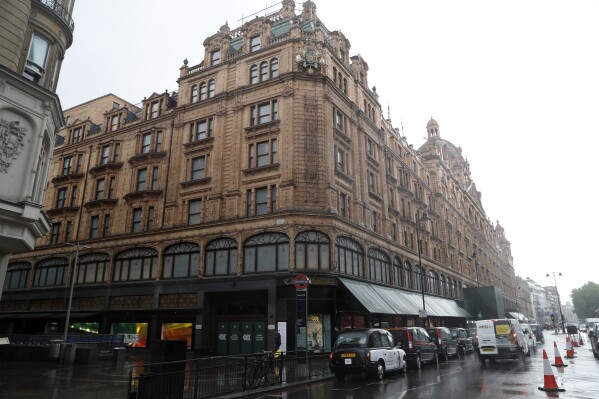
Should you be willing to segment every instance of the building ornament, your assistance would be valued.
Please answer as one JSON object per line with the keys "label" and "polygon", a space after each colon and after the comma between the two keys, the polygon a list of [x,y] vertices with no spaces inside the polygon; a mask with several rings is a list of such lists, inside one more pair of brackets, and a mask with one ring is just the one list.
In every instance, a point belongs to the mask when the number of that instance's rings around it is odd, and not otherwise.
{"label": "building ornament", "polygon": [[319,70],[321,67],[326,65],[326,62],[323,56],[323,52],[319,46],[315,48],[313,45],[311,45],[300,47],[296,56],[296,61],[300,66],[307,70],[307,74],[313,74],[315,70]]}
{"label": "building ornament", "polygon": [[13,160],[17,159],[24,145],[23,139],[27,132],[27,129],[19,126],[20,122],[16,121],[9,122],[2,119],[0,119],[0,172],[4,172],[6,173]]}

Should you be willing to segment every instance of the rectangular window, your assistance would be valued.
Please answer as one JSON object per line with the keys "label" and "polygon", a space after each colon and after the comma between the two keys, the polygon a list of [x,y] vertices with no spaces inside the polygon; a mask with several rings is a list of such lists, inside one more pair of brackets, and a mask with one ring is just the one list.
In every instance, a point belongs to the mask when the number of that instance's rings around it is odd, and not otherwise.
{"label": "rectangular window", "polygon": [[110,150],[110,146],[108,145],[106,145],[102,147],[102,151],[101,156],[100,165],[103,165],[108,164],[109,160]]}
{"label": "rectangular window", "polygon": [[150,108],[150,119],[158,118],[160,109],[159,108],[159,101],[154,101],[156,102],[151,103]]}
{"label": "rectangular window", "polygon": [[202,202],[200,198],[196,200],[192,200],[188,202],[188,225],[195,225],[201,223],[202,215]]}
{"label": "rectangular window", "polygon": [[111,118],[111,122],[110,131],[114,131],[118,129],[119,125],[119,115],[113,115]]}
{"label": "rectangular window", "polygon": [[61,223],[53,223],[52,226],[51,240],[51,244],[57,244],[59,241],[60,237]]}
{"label": "rectangular window", "polygon": [[205,156],[201,156],[192,159],[192,163],[191,180],[196,180],[201,179],[205,177],[205,162],[206,158]]}
{"label": "rectangular window", "polygon": [[26,67],[24,73],[25,77],[37,83],[38,83],[45,71],[47,58],[49,51],[50,45],[48,41],[34,33],[32,38],[28,55]]}
{"label": "rectangular window", "polygon": [[66,187],[58,190],[56,204],[56,208],[62,208],[66,206],[67,189]]}
{"label": "rectangular window", "polygon": [[72,228],[72,223],[71,221],[67,221],[66,225],[65,234],[65,242],[69,242],[71,240]]}
{"label": "rectangular window", "polygon": [[78,154],[77,159],[77,163],[75,173],[81,173],[82,171],[83,158],[83,154]]}
{"label": "rectangular window", "polygon": [[346,131],[346,120],[344,114],[337,110],[334,111],[335,122],[335,126],[339,131],[344,132]]}
{"label": "rectangular window", "polygon": [[103,233],[103,237],[107,237],[109,236],[110,222],[110,216],[111,215],[107,214],[104,216]]}
{"label": "rectangular window", "polygon": [[112,162],[115,163],[116,163],[120,160],[119,159],[120,143],[115,143],[114,146],[113,158]]}
{"label": "rectangular window", "polygon": [[278,150],[277,139],[272,139],[266,141],[255,143],[249,145],[249,153],[248,157],[249,163],[249,168],[262,167],[278,163],[278,157],[277,152]]}
{"label": "rectangular window", "polygon": [[268,214],[268,191],[266,186],[262,188],[257,188],[255,191],[256,212],[254,214],[258,215]]}
{"label": "rectangular window", "polygon": [[340,171],[345,173],[346,171],[345,158],[345,152],[337,146],[336,163],[336,169]]}
{"label": "rectangular window", "polygon": [[162,150],[162,141],[163,135],[162,131],[157,131],[156,133],[156,137],[155,152],[161,152]]}
{"label": "rectangular window", "polygon": [[155,211],[154,207],[149,207],[148,210],[148,212],[146,224],[146,231],[150,231],[153,230],[154,221],[155,215]]}
{"label": "rectangular window", "polygon": [[276,212],[276,208],[277,196],[276,186],[271,186],[270,191],[271,189],[271,201],[270,212],[272,213]]}
{"label": "rectangular window", "polygon": [[339,193],[339,214],[340,212],[341,216],[346,217],[347,215],[347,197],[345,193]]}
{"label": "rectangular window", "polygon": [[250,38],[250,52],[252,52],[256,51],[260,49],[260,35],[258,35]]}
{"label": "rectangular window", "polygon": [[191,124],[190,137],[190,141],[194,141],[206,139],[212,137],[212,132],[213,118],[206,118]]}
{"label": "rectangular window", "polygon": [[132,232],[136,233],[137,232],[141,232],[142,211],[142,208],[134,208],[133,211]]}
{"label": "rectangular window", "polygon": [[253,126],[262,124],[270,122],[278,119],[278,101],[273,99],[272,101],[252,106],[250,109],[250,125]]}
{"label": "rectangular window", "polygon": [[136,191],[143,191],[146,189],[147,169],[139,169],[138,171],[137,180]]}
{"label": "rectangular window", "polygon": [[214,66],[219,64],[221,60],[221,53],[220,49],[218,49],[211,52],[211,66]]}
{"label": "rectangular window", "polygon": [[72,165],[72,156],[68,156],[63,159],[63,163],[62,174],[63,176],[66,175],[70,174]]}
{"label": "rectangular window", "polygon": [[142,135],[142,145],[141,152],[142,154],[149,153],[151,148],[151,133],[147,133]]}
{"label": "rectangular window", "polygon": [[75,207],[76,206],[77,194],[78,186],[74,185],[71,189],[71,194],[70,205],[71,207]]}
{"label": "rectangular window", "polygon": [[109,185],[108,198],[109,199],[114,199],[115,183],[115,177],[110,177]]}
{"label": "rectangular window", "polygon": [[369,192],[374,193],[376,193],[376,177],[374,173],[370,172],[368,172],[368,184]]}
{"label": "rectangular window", "polygon": [[375,158],[374,145],[373,141],[369,138],[367,138],[366,146],[367,148],[367,153],[370,157]]}
{"label": "rectangular window", "polygon": [[96,193],[96,200],[103,200],[104,198],[105,183],[105,179],[103,178],[97,180]]}
{"label": "rectangular window", "polygon": [[378,232],[378,216],[377,212],[372,212],[372,223],[373,231]]}
{"label": "rectangular window", "polygon": [[82,127],[79,127],[74,129],[72,135],[72,139],[71,143],[78,143],[81,141],[82,137]]}
{"label": "rectangular window", "polygon": [[251,216],[253,215],[252,208],[252,192],[251,190],[247,190],[246,199],[246,214],[247,216]]}
{"label": "rectangular window", "polygon": [[151,190],[158,190],[158,180],[159,170],[157,166],[154,166],[152,169],[152,175]]}
{"label": "rectangular window", "polygon": [[93,239],[98,238],[99,220],[99,216],[96,215],[91,217],[90,226],[90,239]]}

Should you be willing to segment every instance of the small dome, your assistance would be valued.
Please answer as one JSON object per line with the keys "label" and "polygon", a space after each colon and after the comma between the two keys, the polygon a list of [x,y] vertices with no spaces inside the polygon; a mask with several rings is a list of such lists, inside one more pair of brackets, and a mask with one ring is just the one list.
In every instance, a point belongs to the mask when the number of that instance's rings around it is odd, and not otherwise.
{"label": "small dome", "polygon": [[436,120],[435,120],[431,117],[432,118],[428,121],[427,126],[427,128],[434,126],[439,127],[439,125]]}

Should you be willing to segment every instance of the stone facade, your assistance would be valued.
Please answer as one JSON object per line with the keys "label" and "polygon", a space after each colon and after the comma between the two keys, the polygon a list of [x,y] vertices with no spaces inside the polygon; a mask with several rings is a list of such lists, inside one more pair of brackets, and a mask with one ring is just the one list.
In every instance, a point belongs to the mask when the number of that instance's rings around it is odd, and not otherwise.
{"label": "stone facade", "polygon": [[[285,0],[281,11],[253,19],[233,31],[226,24],[204,41],[204,61],[192,67],[185,60],[179,71],[179,90],[174,93],[153,93],[136,106],[110,94],[64,112],[70,126],[63,130],[51,164],[45,208],[52,221],[52,234],[40,239],[36,250],[12,259],[28,272],[26,288],[7,291],[13,311],[39,296],[60,298],[72,276],[75,249],[65,241],[87,247],[80,256],[75,298],[82,304],[94,304],[94,317],[103,332],[125,319],[149,323],[149,337],[161,337],[161,322],[192,322],[194,349],[208,351],[221,344],[218,337],[237,328],[234,323],[255,322],[254,330],[266,327],[269,346],[279,322],[293,323],[295,316],[292,276],[305,272],[311,279],[309,312],[322,320],[322,346],[329,347],[333,329],[368,324],[388,325],[418,322],[418,312],[372,312],[342,281],[356,281],[368,287],[388,287],[414,294],[426,291],[427,300],[462,301],[462,288],[480,283],[500,287],[505,301],[515,305],[515,279],[509,243],[500,224],[494,225],[487,218],[461,149],[440,137],[438,125],[432,118],[427,127],[429,140],[416,150],[382,113],[375,88],[367,87],[369,66],[359,54],[350,58],[350,44],[340,31],[329,31],[316,15],[316,5],[308,0],[297,15],[292,1]],[[464,317],[429,309],[431,324],[464,324]],[[39,265],[55,274],[51,281],[37,270]],[[422,247],[422,270],[418,264],[418,236]],[[417,232],[415,220],[427,215],[431,222],[422,221]],[[290,346],[296,338],[289,333]]]}

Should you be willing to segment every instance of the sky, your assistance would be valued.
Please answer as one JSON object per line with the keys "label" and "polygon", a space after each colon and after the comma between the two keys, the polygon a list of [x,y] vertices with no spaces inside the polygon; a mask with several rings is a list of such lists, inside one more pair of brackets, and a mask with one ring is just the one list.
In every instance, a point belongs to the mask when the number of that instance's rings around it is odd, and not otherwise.
{"label": "sky", "polygon": [[[599,214],[590,207],[597,192],[595,152],[599,143],[597,126],[593,122],[599,108],[599,53],[597,49],[599,4],[596,0],[392,0],[315,0],[317,15],[330,31],[341,30],[351,44],[350,55],[360,54],[369,65],[368,84],[376,87],[383,110],[416,148],[425,143],[427,122],[432,116],[440,125],[440,136],[463,149],[489,219],[502,225],[511,246],[517,276],[532,278],[542,286],[554,285],[553,278],[545,275],[555,273],[562,304],[570,300],[570,292],[590,281],[599,283],[596,260],[590,255],[597,242],[595,230],[599,225]],[[64,110],[110,92],[135,104],[154,93],[179,90],[176,81],[185,57],[192,66],[200,63],[204,54],[203,41],[227,21],[232,30],[240,26],[241,19],[263,14],[267,5],[270,13],[280,8],[276,1],[238,0],[76,0],[73,16],[75,23],[74,42],[65,55],[57,90]],[[298,1],[295,13],[302,9]]]}

